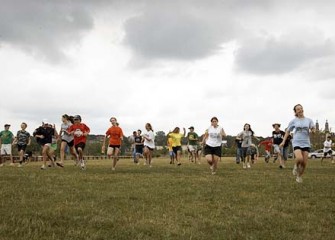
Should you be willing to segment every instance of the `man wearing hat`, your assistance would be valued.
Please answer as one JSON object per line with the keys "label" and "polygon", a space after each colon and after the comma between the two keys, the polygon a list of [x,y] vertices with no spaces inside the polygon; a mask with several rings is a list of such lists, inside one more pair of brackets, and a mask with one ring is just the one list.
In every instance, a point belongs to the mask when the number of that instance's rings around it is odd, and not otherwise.
{"label": "man wearing hat", "polygon": [[187,134],[188,144],[188,148],[191,154],[191,159],[193,159],[196,164],[197,160],[197,151],[198,141],[198,137],[197,133],[194,132],[194,127],[192,126],[188,128],[191,131]]}
{"label": "man wearing hat", "polygon": [[13,133],[10,130],[9,132],[10,124],[5,124],[4,127],[5,128],[4,130],[0,132],[0,141],[1,149],[0,162],[0,166],[4,166],[3,165],[2,159],[4,155],[5,156],[9,155],[11,163],[9,164],[13,167],[14,163],[12,155],[12,144],[14,137]]}
{"label": "man wearing hat", "polygon": [[285,168],[284,159],[283,161],[282,155],[282,151],[283,149],[279,146],[281,143],[285,134],[285,132],[281,130],[280,131],[280,126],[282,126],[278,123],[271,124],[273,125],[274,130],[272,133],[272,138],[274,150],[274,153],[277,154],[278,157],[276,158],[279,160],[280,166],[278,167],[283,168]]}

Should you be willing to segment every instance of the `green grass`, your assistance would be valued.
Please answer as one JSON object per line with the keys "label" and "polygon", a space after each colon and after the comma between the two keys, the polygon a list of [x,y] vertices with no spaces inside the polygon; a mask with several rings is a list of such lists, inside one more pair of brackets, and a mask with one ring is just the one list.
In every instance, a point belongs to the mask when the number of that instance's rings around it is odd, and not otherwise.
{"label": "green grass", "polygon": [[168,165],[168,159],[154,159],[153,169],[146,166],[132,164],[130,159],[119,160],[116,172],[111,172],[111,161],[90,160],[86,171],[82,171],[68,160],[65,169],[53,168],[43,171],[39,169],[41,163],[31,163],[22,168],[11,167],[7,166],[0,168],[1,193],[0,198],[0,239],[49,239],[164,239],[305,239],[335,239],[335,166],[326,161],[322,167],[319,160],[310,160],[302,185],[296,183],[291,172],[293,161],[289,161],[286,169],[280,170],[277,164],[266,164],[261,160],[249,170],[243,170],[240,165],[236,165],[231,157],[220,161],[217,175],[211,175],[207,164],[196,165],[186,162],[180,167]]}

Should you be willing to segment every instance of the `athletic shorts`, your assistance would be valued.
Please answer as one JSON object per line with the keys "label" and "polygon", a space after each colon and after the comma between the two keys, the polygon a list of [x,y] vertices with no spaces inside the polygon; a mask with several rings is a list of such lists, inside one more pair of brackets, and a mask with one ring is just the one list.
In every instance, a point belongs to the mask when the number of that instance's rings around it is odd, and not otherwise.
{"label": "athletic shorts", "polygon": [[329,155],[331,156],[332,154],[332,150],[331,149],[325,152],[324,151],[324,156],[325,158],[328,154]]}
{"label": "athletic shorts", "polygon": [[11,155],[12,153],[12,145],[10,144],[1,144],[1,155]]}
{"label": "athletic shorts", "polygon": [[310,152],[310,148],[308,147],[302,147],[296,146],[295,145],[294,150],[302,150],[300,151]]}
{"label": "athletic shorts", "polygon": [[190,152],[197,152],[197,145],[188,145],[188,148]]}
{"label": "athletic shorts", "polygon": [[150,150],[151,151],[155,150],[154,149],[145,145],[144,148],[146,148]]}
{"label": "athletic shorts", "polygon": [[81,142],[76,145],[75,146],[76,151],[78,152],[78,150],[80,147],[83,151],[85,148],[86,144],[82,142]]}
{"label": "athletic shorts", "polygon": [[137,145],[135,148],[135,153],[138,154],[143,154],[143,146],[138,147]]}
{"label": "athletic shorts", "polygon": [[221,146],[215,147],[213,147],[206,145],[204,150],[204,154],[207,155],[215,155],[219,157],[221,157],[222,151],[222,150]]}
{"label": "athletic shorts", "polygon": [[74,140],[73,140],[69,142],[63,139],[62,138],[62,142],[66,142],[69,147],[73,147],[74,145]]}
{"label": "athletic shorts", "polygon": [[116,149],[120,149],[120,145],[109,145],[107,151],[107,155],[112,155],[115,150]]}
{"label": "athletic shorts", "polygon": [[180,151],[180,153],[182,149],[181,146],[174,146],[176,147],[172,147],[174,153],[177,155],[177,152]]}
{"label": "athletic shorts", "polygon": [[22,149],[25,153],[25,151],[27,146],[26,144],[20,145],[18,143],[17,148],[19,153]]}
{"label": "athletic shorts", "polygon": [[282,148],[280,148],[278,144],[275,144],[273,145],[274,149],[274,153],[278,153],[282,154]]}

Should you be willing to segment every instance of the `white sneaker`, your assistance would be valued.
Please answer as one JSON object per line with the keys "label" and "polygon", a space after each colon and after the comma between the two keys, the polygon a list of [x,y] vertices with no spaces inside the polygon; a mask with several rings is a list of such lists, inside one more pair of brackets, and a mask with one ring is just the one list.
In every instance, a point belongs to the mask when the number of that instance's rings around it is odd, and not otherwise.
{"label": "white sneaker", "polygon": [[20,163],[17,167],[21,168],[22,167],[24,166],[21,164]]}
{"label": "white sneaker", "polygon": [[212,175],[215,175],[217,173],[214,171],[212,171]]}
{"label": "white sneaker", "polygon": [[43,164],[40,169],[43,170],[47,169],[46,168],[44,164]]}
{"label": "white sneaker", "polygon": [[332,160],[332,164],[334,164],[335,162],[334,160]]}
{"label": "white sneaker", "polygon": [[250,163],[247,163],[247,168],[251,168],[251,167]]}
{"label": "white sneaker", "polygon": [[296,182],[301,183],[303,182],[302,177],[298,176],[296,178]]}
{"label": "white sneaker", "polygon": [[3,167],[4,166],[3,162],[1,165],[0,163],[0,167]]}
{"label": "white sneaker", "polygon": [[210,169],[213,170],[213,166],[211,164]]}
{"label": "white sneaker", "polygon": [[246,165],[247,164],[243,163],[243,169],[246,169]]}
{"label": "white sneaker", "polygon": [[116,168],[112,167],[112,171],[115,171],[115,169]]}
{"label": "white sneaker", "polygon": [[15,164],[14,163],[10,163],[10,166],[15,166]]}
{"label": "white sneaker", "polygon": [[84,160],[81,160],[81,162],[80,166],[82,170],[85,170],[86,168]]}

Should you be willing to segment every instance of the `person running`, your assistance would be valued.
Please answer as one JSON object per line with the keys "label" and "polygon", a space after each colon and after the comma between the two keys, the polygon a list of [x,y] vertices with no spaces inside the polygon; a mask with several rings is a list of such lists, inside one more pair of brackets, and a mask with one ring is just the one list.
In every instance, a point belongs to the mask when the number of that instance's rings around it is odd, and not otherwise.
{"label": "person running", "polygon": [[280,169],[285,168],[285,164],[283,159],[282,156],[282,152],[283,148],[279,146],[282,141],[285,134],[285,132],[281,130],[280,131],[280,126],[282,126],[278,123],[271,124],[273,125],[274,130],[272,133],[272,138],[274,150],[274,152],[277,156],[277,158],[279,161],[279,167]]}
{"label": "person running", "polygon": [[113,156],[113,161],[112,170],[114,171],[118,160],[118,156],[120,152],[121,145],[123,138],[123,133],[122,129],[118,126],[116,117],[111,117],[110,120],[112,126],[107,130],[103,140],[102,151],[105,152],[105,147],[106,139],[109,138],[109,145],[107,150],[107,154],[108,158],[112,158],[110,157]]}
{"label": "person running", "polygon": [[[291,134],[289,135],[288,136],[284,144],[283,149],[283,157],[285,163],[288,159],[289,152],[289,148],[292,138]],[[285,130],[286,132],[286,129]]]}
{"label": "person running", "polygon": [[41,171],[46,169],[46,164],[48,158],[51,162],[49,166],[54,165],[54,161],[53,150],[51,149],[52,139],[54,135],[57,139],[58,138],[58,134],[56,130],[48,124],[48,120],[44,119],[41,126],[34,130],[33,136],[36,138],[37,143],[42,147],[42,151],[43,163],[41,167]]}
{"label": "person running", "polygon": [[202,142],[205,146],[204,150],[205,158],[210,166],[211,171],[212,175],[216,174],[218,162],[221,157],[222,151],[222,138],[227,136],[223,128],[218,125],[218,118],[216,117],[212,117],[210,121],[211,121],[211,126],[206,130],[205,135],[203,138]]}
{"label": "person running", "polygon": [[64,114],[61,119],[62,121],[60,133],[60,138],[61,142],[60,149],[60,162],[56,162],[57,165],[61,167],[64,167],[64,163],[66,148],[68,147],[70,150],[70,152],[74,158],[76,166],[78,163],[78,155],[76,152],[74,145],[74,136],[68,133],[67,131],[70,126],[73,125],[73,117],[70,116],[66,114]]}
{"label": "person running", "polygon": [[237,135],[237,139],[241,139],[242,141],[242,157],[243,167],[244,169],[249,168],[251,168],[250,161],[251,154],[250,147],[251,143],[252,145],[252,138],[254,137],[258,140],[259,139],[254,136],[254,131],[251,128],[250,124],[246,123],[243,128],[243,131]]}
{"label": "person running", "polygon": [[265,162],[268,163],[271,157],[272,140],[272,139],[273,138],[268,138],[262,141],[258,144],[258,147],[263,146],[264,146],[265,150]]}
{"label": "person running", "polygon": [[173,149],[172,144],[173,146],[173,140],[169,133],[167,136],[167,143],[169,154],[170,160],[170,164],[174,164],[175,158],[175,152],[174,154]]}
{"label": "person running", "polygon": [[86,169],[86,165],[84,159],[83,152],[85,148],[88,134],[90,133],[90,128],[85,124],[81,122],[82,120],[80,115],[75,115],[73,118],[74,124],[68,127],[67,132],[69,134],[74,136],[74,146],[77,154],[81,169],[84,170]]}
{"label": "person running", "polygon": [[311,146],[309,134],[310,132],[315,133],[315,127],[314,123],[311,119],[304,116],[304,112],[303,108],[301,104],[296,104],[293,109],[295,114],[295,118],[289,122],[288,126],[281,144],[280,143],[280,147],[283,147],[286,140],[291,131],[295,130],[294,131],[292,143],[294,151],[294,154],[296,158],[296,163],[293,169],[293,175],[296,176],[296,182],[301,183],[303,182],[302,177],[304,173],[305,169],[307,165],[308,155]]}
{"label": "person running", "polygon": [[152,126],[150,123],[146,123],[145,127],[146,131],[142,136],[144,140],[144,154],[145,160],[144,165],[149,164],[149,167],[152,167],[152,154],[155,148],[155,136],[153,131]]}
{"label": "person running", "polygon": [[334,162],[333,158],[332,143],[331,136],[329,135],[328,134],[327,138],[323,144],[324,146],[323,151],[324,155],[321,159],[321,165],[323,162],[324,158],[326,158],[328,154],[330,157],[333,164]]}
{"label": "person running", "polygon": [[258,148],[255,144],[251,144],[250,146],[250,150],[251,162],[253,164],[258,160],[259,156],[259,152]]}
{"label": "person running", "polygon": [[240,164],[242,156],[242,140],[240,139],[235,138],[236,150],[236,158],[235,160],[236,164]]}
{"label": "person running", "polygon": [[190,133],[189,131],[187,135],[188,143],[188,148],[191,156],[192,162],[197,163],[198,156],[197,155],[198,142],[199,140],[198,134],[194,132],[194,128],[192,125],[190,128],[189,126]]}
{"label": "person running", "polygon": [[135,163],[139,164],[139,158],[142,157],[143,157],[143,152],[144,146],[143,142],[144,140],[142,136],[142,132],[143,131],[139,130],[138,129],[137,134],[134,139],[135,143]]}
{"label": "person running", "polygon": [[133,162],[136,163],[136,154],[135,139],[137,135],[137,131],[133,131],[133,134],[132,135],[128,137],[128,140],[131,145],[131,151],[133,159]]}
{"label": "person running", "polygon": [[24,121],[22,124],[21,122],[21,130],[18,131],[13,143],[17,145],[17,147],[19,155],[19,163],[18,167],[22,167],[23,166],[22,163],[23,163],[26,149],[31,143],[31,137],[30,133],[26,131],[27,125]]}
{"label": "person running", "polygon": [[5,124],[4,126],[4,130],[0,132],[0,143],[1,147],[0,154],[0,167],[3,166],[3,165],[5,161],[2,161],[2,159],[6,159],[3,157],[9,155],[10,161],[10,166],[14,166],[14,162],[12,154],[12,145],[14,138],[14,137],[13,133],[9,130],[10,126],[10,124]]}
{"label": "person running", "polygon": [[182,165],[181,164],[181,160],[182,146],[181,141],[184,136],[185,138],[186,133],[186,129],[184,127],[183,130],[183,134],[180,133],[180,129],[181,128],[177,127],[168,135],[172,138],[172,148],[175,155],[175,158],[178,166]]}

